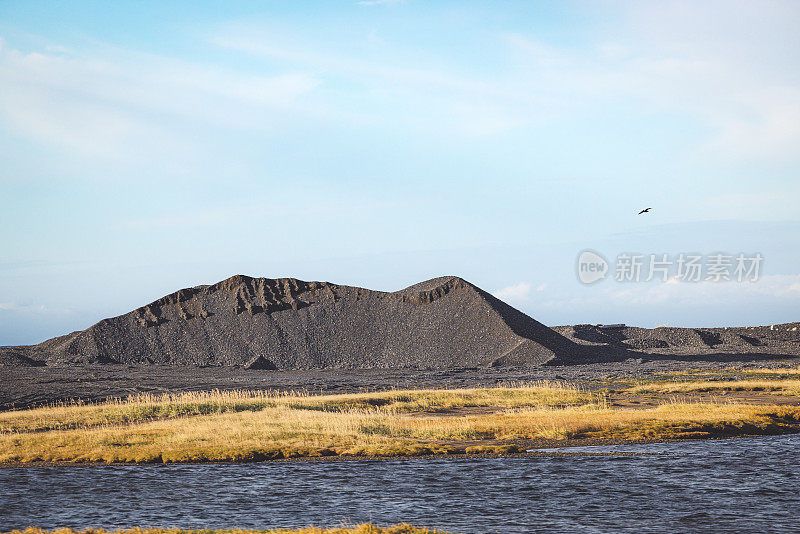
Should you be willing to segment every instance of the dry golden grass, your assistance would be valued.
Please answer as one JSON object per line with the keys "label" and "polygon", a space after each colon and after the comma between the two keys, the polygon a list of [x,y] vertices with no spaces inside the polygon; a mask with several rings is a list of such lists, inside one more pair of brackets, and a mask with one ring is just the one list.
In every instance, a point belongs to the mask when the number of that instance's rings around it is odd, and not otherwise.
{"label": "dry golden grass", "polygon": [[683,370],[666,372],[661,376],[679,376],[712,377],[728,375],[757,376],[762,376],[769,379],[780,378],[800,377],[800,367],[786,368],[750,368],[730,367],[721,369],[705,369],[695,368]]}
{"label": "dry golden grass", "polygon": [[768,376],[773,375],[790,377],[791,376],[800,376],[800,367],[795,368],[784,368],[782,369],[778,368],[774,369],[768,368],[758,368],[744,369],[740,371],[742,374],[749,375],[766,375]]}
{"label": "dry golden grass", "polygon": [[[800,408],[735,404],[668,404],[645,410],[610,409],[601,395],[558,384],[535,384],[526,386],[457,390],[420,390],[319,396],[268,393],[195,393],[170,397],[139,397],[97,405],[74,405],[1,413],[4,432],[0,435],[0,462],[64,461],[73,462],[159,462],[240,461],[321,456],[409,456],[430,454],[519,452],[521,442],[536,440],[563,440],[587,438],[632,439],[660,439],[791,432],[800,429]],[[479,406],[490,410],[460,410]]]}
{"label": "dry golden grass", "polygon": [[500,409],[531,407],[551,407],[588,404],[595,401],[598,396],[579,387],[557,382],[543,382],[509,384],[505,387],[491,388],[389,391],[332,395],[311,395],[295,392],[259,391],[227,391],[191,392],[169,395],[140,394],[123,399],[113,399],[100,404],[69,403],[20,411],[0,412],[0,433],[47,431],[132,424],[152,421],[215,414],[258,411],[268,408],[283,408],[330,412],[343,412],[355,410],[373,410],[385,413],[437,412],[470,407],[490,407]]}
{"label": "dry golden grass", "polygon": [[345,526],[333,528],[325,528],[309,527],[298,529],[243,530],[239,529],[204,530],[164,529],[152,528],[139,528],[110,531],[102,529],[88,529],[81,531],[67,528],[48,531],[37,528],[29,528],[21,531],[15,530],[10,532],[14,534],[446,534],[441,531],[411,526],[407,524],[401,524],[385,527],[381,527],[370,524],[358,524],[360,525]]}
{"label": "dry golden grass", "polygon": [[674,382],[655,382],[631,387],[626,391],[636,394],[653,393],[668,394],[689,393],[746,391],[763,392],[787,395],[795,395],[800,396],[800,379],[775,379],[769,380],[761,379],[759,380],[705,380]]}

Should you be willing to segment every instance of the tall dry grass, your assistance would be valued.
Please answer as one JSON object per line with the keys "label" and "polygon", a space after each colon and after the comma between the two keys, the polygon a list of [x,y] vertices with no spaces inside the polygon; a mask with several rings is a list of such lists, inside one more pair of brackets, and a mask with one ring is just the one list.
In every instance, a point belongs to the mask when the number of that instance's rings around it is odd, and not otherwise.
{"label": "tall dry grass", "polygon": [[[560,440],[580,438],[653,439],[787,432],[800,429],[800,408],[707,403],[699,404],[672,403],[645,410],[612,410],[598,394],[559,384],[537,384],[528,386],[455,390],[421,390],[317,396],[266,392],[194,393],[163,397],[139,397],[92,406],[61,406],[0,414],[6,431],[0,435],[0,462],[59,461],[82,462],[158,462],[237,461],[333,455],[388,456],[482,452],[515,452],[520,441],[549,439]],[[491,408],[493,413],[458,412],[456,417],[447,411],[476,406]]]}
{"label": "tall dry grass", "polygon": [[628,392],[638,394],[653,393],[666,394],[716,392],[751,391],[800,396],[800,380],[794,379],[774,379],[770,380],[702,380],[675,382],[656,382],[634,386],[628,389]]}
{"label": "tall dry grass", "polygon": [[662,376],[682,376],[711,377],[727,375],[758,376],[762,376],[769,379],[800,376],[800,367],[776,368],[755,368],[727,367],[729,368],[709,369],[695,368],[665,372]]}
{"label": "tall dry grass", "polygon": [[111,399],[100,404],[65,403],[34,409],[5,412],[0,412],[0,433],[37,432],[53,430],[83,429],[107,426],[126,425],[159,420],[228,413],[255,412],[270,408],[282,408],[330,412],[342,412],[355,410],[376,411],[383,413],[439,412],[470,407],[491,407],[497,409],[569,406],[602,401],[601,395],[567,383],[543,381],[539,382],[508,384],[493,388],[409,390],[393,390],[352,394],[314,395],[293,391],[285,392],[270,390],[251,391],[239,390],[227,391],[189,392],[163,395],[139,394],[120,399]]}
{"label": "tall dry grass", "polygon": [[794,368],[757,368],[743,369],[739,372],[746,375],[764,375],[791,376],[800,376],[800,367],[796,367]]}

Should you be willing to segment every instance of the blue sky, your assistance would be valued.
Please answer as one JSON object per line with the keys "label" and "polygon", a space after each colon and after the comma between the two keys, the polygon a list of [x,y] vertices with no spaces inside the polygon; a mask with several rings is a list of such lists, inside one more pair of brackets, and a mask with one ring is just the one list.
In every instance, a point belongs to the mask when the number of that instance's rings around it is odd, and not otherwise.
{"label": "blue sky", "polygon": [[[500,296],[546,324],[617,322],[645,325],[765,324],[798,320],[800,294],[800,94],[800,6],[795,2],[318,2],[6,2],[0,10],[0,345],[33,343],[127,311],[181,287],[213,282],[237,273],[271,277],[289,276],[390,290],[441,274],[457,274]],[[620,253],[760,253],[765,257],[759,281],[749,283],[579,283],[574,270],[577,254],[588,247],[612,260]]]}

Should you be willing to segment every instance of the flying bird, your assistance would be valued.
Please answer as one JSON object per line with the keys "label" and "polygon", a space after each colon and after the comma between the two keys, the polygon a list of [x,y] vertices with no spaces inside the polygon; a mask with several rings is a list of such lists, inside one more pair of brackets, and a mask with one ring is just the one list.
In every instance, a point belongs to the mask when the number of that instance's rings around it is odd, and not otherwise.
{"label": "flying bird", "polygon": [[637,214],[649,213],[649,211],[653,208],[649,207],[647,208],[642,210]]}

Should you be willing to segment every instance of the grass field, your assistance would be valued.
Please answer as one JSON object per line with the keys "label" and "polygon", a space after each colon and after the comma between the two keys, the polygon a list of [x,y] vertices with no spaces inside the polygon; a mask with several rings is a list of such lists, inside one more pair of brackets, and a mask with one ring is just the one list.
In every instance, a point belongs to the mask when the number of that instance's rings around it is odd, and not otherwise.
{"label": "grass field", "polygon": [[743,375],[762,375],[776,377],[800,377],[800,367],[796,367],[794,368],[756,368],[744,369],[740,371]]}
{"label": "grass field", "polygon": [[800,379],[744,379],[742,380],[704,380],[653,382],[631,387],[628,391],[635,394],[652,393],[670,394],[685,393],[722,392],[745,391],[774,393],[776,394],[800,396]]}
{"label": "grass field", "polygon": [[800,367],[774,368],[740,368],[732,367],[721,369],[699,369],[699,368],[667,372],[662,376],[671,377],[687,376],[706,377],[714,377],[724,375],[733,375],[743,377],[758,377],[768,379],[774,379],[800,377]]}
{"label": "grass field", "polygon": [[156,397],[139,396],[92,405],[72,404],[0,413],[0,462],[64,461],[69,462],[166,462],[241,461],[328,456],[382,457],[445,454],[514,453],[537,441],[595,439],[623,440],[696,438],[753,434],[773,434],[800,431],[800,406],[770,406],[714,402],[688,403],[668,402],[645,409],[610,408],[605,394],[558,383],[539,383],[491,388],[447,390],[413,390],[318,396],[295,393],[257,392],[208,392]]}
{"label": "grass field", "polygon": [[242,412],[256,412],[271,408],[316,412],[402,414],[417,412],[445,412],[452,409],[484,407],[499,409],[556,407],[584,405],[602,401],[602,395],[586,391],[581,388],[556,382],[537,382],[528,384],[509,384],[505,387],[472,389],[396,390],[366,393],[331,395],[311,395],[295,392],[259,391],[229,391],[191,392],[172,395],[155,396],[144,394],[121,399],[113,399],[101,404],[83,404],[70,403],[21,411],[0,412],[0,433],[76,429],[136,424],[150,421]]}

